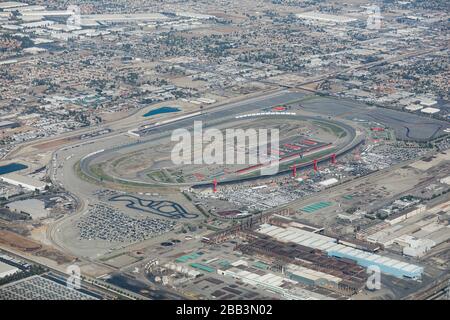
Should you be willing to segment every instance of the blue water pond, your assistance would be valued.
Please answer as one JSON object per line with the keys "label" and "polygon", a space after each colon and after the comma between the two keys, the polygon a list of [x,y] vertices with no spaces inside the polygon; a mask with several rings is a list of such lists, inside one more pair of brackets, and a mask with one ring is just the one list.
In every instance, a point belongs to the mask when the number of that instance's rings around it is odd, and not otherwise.
{"label": "blue water pond", "polygon": [[160,114],[176,112],[177,112],[181,110],[177,107],[166,106],[162,107],[155,109],[152,110],[143,115],[145,117],[149,117]]}

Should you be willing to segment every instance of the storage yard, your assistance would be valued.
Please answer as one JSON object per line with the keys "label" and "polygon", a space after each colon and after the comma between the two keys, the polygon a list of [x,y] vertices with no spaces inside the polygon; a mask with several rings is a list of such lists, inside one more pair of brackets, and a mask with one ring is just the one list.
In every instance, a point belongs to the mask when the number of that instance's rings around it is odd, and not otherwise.
{"label": "storage yard", "polygon": [[112,242],[132,242],[141,241],[150,237],[159,235],[173,229],[176,222],[152,218],[138,219],[132,218],[117,210],[100,204],[96,204],[85,217],[78,222],[77,226],[80,233],[80,239],[87,240],[102,240]]}
{"label": "storage yard", "polygon": [[88,295],[65,286],[43,277],[39,276],[35,276],[0,287],[0,296],[5,300],[97,300],[95,297]]}

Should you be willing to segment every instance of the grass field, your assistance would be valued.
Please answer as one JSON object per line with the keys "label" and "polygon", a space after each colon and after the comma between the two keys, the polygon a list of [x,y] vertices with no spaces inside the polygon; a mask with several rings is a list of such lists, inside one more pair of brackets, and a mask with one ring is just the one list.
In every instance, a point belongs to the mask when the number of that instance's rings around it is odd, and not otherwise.
{"label": "grass field", "polygon": [[339,138],[342,138],[346,136],[347,134],[347,132],[338,126],[330,123],[328,122],[317,121],[313,121],[314,124],[319,127],[328,132],[333,134]]}

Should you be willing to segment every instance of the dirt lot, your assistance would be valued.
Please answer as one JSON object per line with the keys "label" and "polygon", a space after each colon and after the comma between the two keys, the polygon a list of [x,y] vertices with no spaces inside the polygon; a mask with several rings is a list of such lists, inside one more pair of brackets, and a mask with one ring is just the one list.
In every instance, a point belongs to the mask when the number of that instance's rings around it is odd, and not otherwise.
{"label": "dirt lot", "polygon": [[34,241],[10,231],[4,230],[0,230],[0,245],[23,252],[31,253],[35,256],[42,257],[55,261],[58,265],[68,263],[74,261],[74,257],[67,255],[50,247],[44,246],[38,242]]}
{"label": "dirt lot", "polygon": [[12,232],[5,230],[0,230],[0,244],[3,244],[9,247],[23,251],[29,252],[36,251],[42,248],[42,245],[34,241],[28,239]]}
{"label": "dirt lot", "polygon": [[78,140],[80,138],[77,136],[74,137],[66,138],[55,140],[54,140],[40,144],[34,146],[35,149],[40,150],[54,149],[55,148],[63,145],[72,141]]}

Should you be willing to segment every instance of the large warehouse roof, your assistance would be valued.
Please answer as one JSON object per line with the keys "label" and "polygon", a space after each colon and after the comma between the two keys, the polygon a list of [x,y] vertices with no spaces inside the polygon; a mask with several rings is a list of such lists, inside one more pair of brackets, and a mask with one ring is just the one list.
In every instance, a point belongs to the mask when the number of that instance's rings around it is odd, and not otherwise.
{"label": "large warehouse roof", "polygon": [[308,20],[314,20],[327,22],[340,23],[346,23],[354,21],[358,20],[357,19],[350,17],[339,15],[324,14],[322,13],[310,11],[311,12],[305,12],[296,14],[297,18]]}
{"label": "large warehouse roof", "polygon": [[20,185],[25,188],[32,190],[44,190],[45,188],[48,184],[27,176],[20,175],[15,173],[11,173],[0,176],[0,181],[15,185]]}
{"label": "large warehouse roof", "polygon": [[0,2],[0,9],[4,9],[20,7],[28,6],[28,4],[26,3],[11,1],[7,1],[9,2]]}
{"label": "large warehouse roof", "polygon": [[436,108],[428,107],[423,109],[420,111],[423,113],[429,114],[432,114],[440,112],[440,109]]}
{"label": "large warehouse roof", "polygon": [[0,279],[9,275],[11,275],[19,271],[19,269],[15,267],[8,264],[4,263],[0,261]]}
{"label": "large warehouse roof", "polygon": [[381,256],[373,253],[367,252],[340,244],[338,244],[336,239],[292,227],[284,228],[268,224],[262,224],[258,232],[268,235],[282,242],[293,242],[308,247],[321,250],[326,252],[331,256],[342,258],[347,258],[355,261],[360,265],[365,267],[374,266],[378,266],[382,272],[400,277],[420,278],[424,268],[418,266],[390,258]]}

